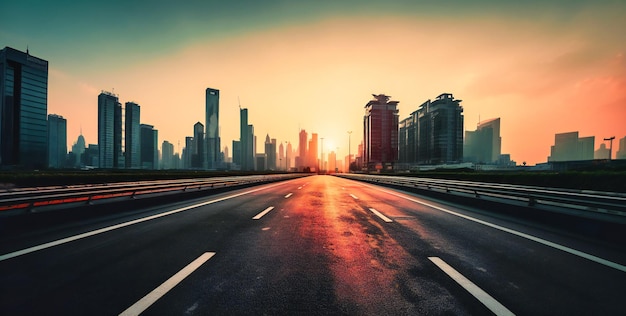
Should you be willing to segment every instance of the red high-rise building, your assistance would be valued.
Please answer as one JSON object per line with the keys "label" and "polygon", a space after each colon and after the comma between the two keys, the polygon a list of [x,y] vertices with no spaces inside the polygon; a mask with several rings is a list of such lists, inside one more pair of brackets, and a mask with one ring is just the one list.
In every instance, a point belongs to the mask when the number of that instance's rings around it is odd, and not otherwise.
{"label": "red high-rise building", "polygon": [[377,95],[373,94],[374,100],[369,101],[365,106],[364,127],[363,162],[365,167],[369,170],[392,169],[394,164],[398,159],[398,127],[399,117],[397,107],[398,101],[390,101],[390,97],[383,94]]}

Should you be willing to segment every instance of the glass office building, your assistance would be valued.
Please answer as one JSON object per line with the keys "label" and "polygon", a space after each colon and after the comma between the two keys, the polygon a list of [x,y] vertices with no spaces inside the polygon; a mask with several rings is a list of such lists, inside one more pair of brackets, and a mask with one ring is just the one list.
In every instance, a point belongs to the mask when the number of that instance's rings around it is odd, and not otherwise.
{"label": "glass office building", "polygon": [[47,159],[47,101],[48,79],[48,61],[33,56],[26,52],[22,52],[6,46],[0,53],[0,165],[4,168],[37,169],[46,168],[48,164]]}
{"label": "glass office building", "polygon": [[122,159],[122,108],[117,95],[110,92],[103,91],[98,97],[98,136],[99,158],[99,168],[120,168]]}

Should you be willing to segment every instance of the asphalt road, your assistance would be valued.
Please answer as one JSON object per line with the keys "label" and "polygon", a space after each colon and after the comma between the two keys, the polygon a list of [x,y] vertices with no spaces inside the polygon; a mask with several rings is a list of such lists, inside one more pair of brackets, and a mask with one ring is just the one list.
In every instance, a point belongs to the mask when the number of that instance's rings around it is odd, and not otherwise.
{"label": "asphalt road", "polygon": [[416,195],[330,176],[313,176],[222,193],[199,199],[137,209],[120,207],[97,215],[55,220],[52,214],[41,215],[47,220],[20,221],[0,220],[0,315],[131,315],[284,314],[422,315],[426,314],[609,315],[626,314],[626,247],[588,239],[474,208],[425,199]]}

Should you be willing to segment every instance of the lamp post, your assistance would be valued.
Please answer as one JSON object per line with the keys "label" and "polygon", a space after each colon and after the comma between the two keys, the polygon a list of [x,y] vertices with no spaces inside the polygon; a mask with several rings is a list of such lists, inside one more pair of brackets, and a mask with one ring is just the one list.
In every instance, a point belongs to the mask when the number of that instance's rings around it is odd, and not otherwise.
{"label": "lamp post", "polygon": [[611,136],[613,137],[605,138],[603,139],[606,141],[610,141],[609,154],[609,162],[612,158],[612,142],[615,138],[615,136]]}

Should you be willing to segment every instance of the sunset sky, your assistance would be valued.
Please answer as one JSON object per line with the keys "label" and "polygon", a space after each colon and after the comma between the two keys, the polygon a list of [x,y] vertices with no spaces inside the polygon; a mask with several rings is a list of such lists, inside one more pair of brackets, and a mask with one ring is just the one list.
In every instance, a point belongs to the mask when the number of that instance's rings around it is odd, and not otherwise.
{"label": "sunset sky", "polygon": [[384,93],[399,101],[400,120],[406,117],[422,103],[443,93],[453,93],[464,108],[465,130],[475,130],[479,119],[501,118],[502,153],[510,153],[513,160],[533,165],[547,160],[556,133],[579,131],[581,136],[594,136],[597,149],[605,137],[616,136],[616,140],[626,135],[626,1],[313,1],[131,1],[3,1],[0,5],[0,45],[13,47],[49,61],[48,113],[62,115],[68,122],[68,146],[75,142],[81,129],[88,143],[97,143],[97,96],[102,89],[119,94],[121,104],[131,100],[141,105],[141,122],[153,125],[159,132],[159,147],[163,139],[175,144],[175,151],[180,152],[186,136],[192,136],[194,122],[204,122],[204,92],[207,87],[220,89],[220,121],[222,146],[232,147],[232,140],[239,139],[239,103],[249,109],[249,122],[254,125],[261,152],[266,134],[280,142],[290,141],[296,147],[299,128],[324,136],[324,151],[338,150],[340,158],[348,154],[348,131],[352,131],[352,154],[362,139],[364,106],[374,94]]}

